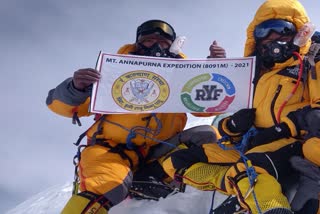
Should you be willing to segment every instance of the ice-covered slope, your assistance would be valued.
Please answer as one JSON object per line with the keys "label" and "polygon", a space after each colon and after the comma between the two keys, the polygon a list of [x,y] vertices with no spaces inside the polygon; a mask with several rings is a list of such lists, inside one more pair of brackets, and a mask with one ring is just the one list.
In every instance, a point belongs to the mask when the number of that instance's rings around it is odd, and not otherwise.
{"label": "ice-covered slope", "polygon": [[[186,192],[177,194],[158,201],[127,199],[110,210],[110,214],[207,214],[209,211],[212,199],[212,192],[199,191],[190,187],[187,187]],[[6,213],[8,214],[59,214],[65,204],[71,195],[72,184],[64,184],[66,185],[52,187],[32,197],[11,210]],[[215,200],[216,204],[223,200],[224,196],[218,195]]]}

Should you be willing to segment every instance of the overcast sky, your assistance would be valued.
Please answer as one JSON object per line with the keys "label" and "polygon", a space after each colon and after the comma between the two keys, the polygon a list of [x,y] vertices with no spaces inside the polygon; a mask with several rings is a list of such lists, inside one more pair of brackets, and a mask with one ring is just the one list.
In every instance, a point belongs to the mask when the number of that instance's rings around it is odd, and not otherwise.
{"label": "overcast sky", "polygon": [[[2,114],[0,126],[1,137],[0,162],[0,213],[10,208],[39,192],[54,185],[62,184],[73,179],[73,170],[72,159],[77,149],[73,144],[81,133],[92,123],[92,118],[82,118],[83,126],[80,128],[71,124],[71,119],[60,117],[47,109],[45,102],[48,91],[66,78],[72,75],[75,70],[85,67],[94,67],[97,55],[100,50],[110,53],[116,52],[119,47],[125,44],[135,42],[136,27],[148,19],[162,19],[172,24],[178,35],[185,35],[187,39],[183,51],[190,58],[207,57],[209,46],[214,39],[226,49],[228,57],[237,57],[242,56],[246,28],[256,10],[263,0],[201,0],[197,1],[173,0],[154,1],[146,0],[92,0],[56,0],[52,1],[40,0],[1,0],[0,15],[0,43],[1,51],[0,55],[1,69],[0,87],[1,99],[0,111]],[[320,0],[301,0],[314,23],[320,27]]]}

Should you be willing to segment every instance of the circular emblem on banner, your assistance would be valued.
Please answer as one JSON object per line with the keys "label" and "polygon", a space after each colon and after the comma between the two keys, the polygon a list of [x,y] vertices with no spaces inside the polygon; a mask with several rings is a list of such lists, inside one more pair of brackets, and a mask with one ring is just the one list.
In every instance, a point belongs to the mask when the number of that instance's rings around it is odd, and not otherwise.
{"label": "circular emblem on banner", "polygon": [[194,112],[222,112],[226,110],[233,101],[235,97],[235,88],[232,82],[226,77],[222,75],[213,73],[211,74],[203,74],[195,77],[189,80],[184,86],[181,93],[181,99],[186,108]]}
{"label": "circular emblem on banner", "polygon": [[164,104],[168,98],[170,92],[168,84],[164,78],[159,75],[148,71],[138,70],[123,74],[115,81],[112,87],[112,95],[115,102],[122,108],[129,111],[139,112],[142,111],[150,111],[154,110],[158,108]]}

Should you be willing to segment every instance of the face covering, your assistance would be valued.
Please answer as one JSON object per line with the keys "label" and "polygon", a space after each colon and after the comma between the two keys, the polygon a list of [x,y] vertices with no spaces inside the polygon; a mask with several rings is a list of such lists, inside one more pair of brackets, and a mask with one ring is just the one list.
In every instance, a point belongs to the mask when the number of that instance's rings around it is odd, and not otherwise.
{"label": "face covering", "polygon": [[176,58],[175,54],[169,52],[169,49],[163,49],[158,43],[154,43],[151,47],[147,47],[140,43],[138,43],[138,48],[141,49],[137,51],[137,54],[140,55],[149,56],[158,57],[175,58]]}
{"label": "face covering", "polygon": [[280,41],[273,41],[266,44],[262,45],[260,45],[257,49],[259,55],[259,59],[262,60],[263,65],[268,68],[272,68],[273,67],[275,63],[282,63],[284,62],[293,56],[293,51],[298,51],[298,47],[294,45],[293,45],[292,41],[288,42]]}

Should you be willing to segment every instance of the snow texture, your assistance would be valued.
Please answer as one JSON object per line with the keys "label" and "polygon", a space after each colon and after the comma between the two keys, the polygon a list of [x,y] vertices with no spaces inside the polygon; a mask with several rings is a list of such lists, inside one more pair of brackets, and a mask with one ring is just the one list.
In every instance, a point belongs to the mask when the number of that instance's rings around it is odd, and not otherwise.
{"label": "snow texture", "polygon": [[[212,200],[212,191],[200,191],[188,186],[185,193],[178,193],[163,199],[162,197],[159,201],[127,199],[111,209],[109,213],[112,214],[205,214],[209,213]],[[6,213],[7,214],[56,214],[60,213],[66,203],[71,196],[72,186],[71,182],[61,186],[54,186],[32,197]],[[224,200],[225,196],[218,193],[216,193],[215,204],[218,204]]]}

